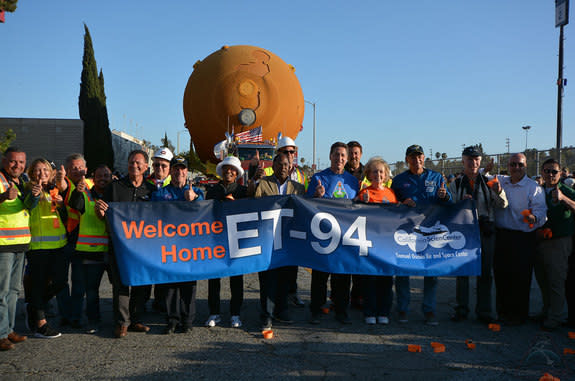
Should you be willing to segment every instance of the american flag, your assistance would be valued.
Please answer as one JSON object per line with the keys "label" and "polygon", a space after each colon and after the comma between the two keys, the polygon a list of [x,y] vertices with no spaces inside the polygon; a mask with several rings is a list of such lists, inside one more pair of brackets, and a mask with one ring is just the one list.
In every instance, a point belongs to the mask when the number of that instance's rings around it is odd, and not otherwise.
{"label": "american flag", "polygon": [[262,132],[262,127],[260,126],[258,127],[250,130],[235,134],[235,136],[239,141],[241,143],[257,142],[261,142],[263,141]]}

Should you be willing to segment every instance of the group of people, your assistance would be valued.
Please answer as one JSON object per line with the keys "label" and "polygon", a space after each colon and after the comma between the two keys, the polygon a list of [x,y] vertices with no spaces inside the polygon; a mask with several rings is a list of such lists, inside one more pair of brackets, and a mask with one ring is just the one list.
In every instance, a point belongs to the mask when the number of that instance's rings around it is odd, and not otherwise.
{"label": "group of people", "polygon": [[[46,309],[52,297],[57,299],[61,325],[68,324],[94,334],[99,329],[101,318],[99,296],[100,283],[106,270],[113,289],[114,337],[123,338],[131,331],[146,332],[150,329],[141,321],[146,302],[151,296],[152,286],[129,287],[123,284],[119,274],[117,257],[123,255],[111,245],[105,223],[109,202],[191,202],[208,199],[230,202],[243,198],[294,194],[319,198],[350,199],[364,203],[404,204],[410,207],[432,203],[447,204],[466,199],[475,199],[481,242],[481,275],[477,277],[476,319],[486,323],[498,320],[510,325],[525,323],[529,316],[529,295],[533,270],[543,297],[543,309],[538,317],[544,329],[553,330],[562,324],[566,298],[569,307],[567,324],[575,325],[575,314],[574,263],[569,264],[573,248],[575,191],[561,181],[560,163],[550,158],[542,164],[543,186],[526,176],[526,156],[520,153],[510,156],[507,176],[493,175],[481,170],[482,153],[472,145],[462,151],[463,172],[449,184],[442,174],[424,167],[425,155],[422,146],[410,145],[406,151],[407,170],[392,179],[389,165],[379,156],[361,164],[362,146],[357,141],[333,143],[330,150],[330,166],[309,178],[296,166],[297,145],[288,136],[279,140],[272,167],[261,168],[256,158],[250,164],[247,183],[240,184],[245,172],[238,158],[229,155],[215,168],[221,180],[205,191],[188,183],[188,162],[163,147],[152,156],[153,173],[148,176],[148,154],[141,150],[131,152],[128,159],[128,175],[113,181],[110,167],[99,165],[88,179],[85,159],[79,154],[71,154],[59,169],[44,159],[36,159],[28,166],[26,179],[26,153],[13,146],[3,153],[0,178],[0,350],[9,350],[27,337],[14,332],[16,308],[20,287],[24,285],[28,328],[36,338],[56,338],[62,334],[47,321]],[[313,269],[311,277],[310,324],[320,324],[326,308],[329,278],[335,318],[343,324],[351,323],[348,313],[350,302],[363,308],[366,324],[390,324],[395,284],[398,324],[409,320],[410,277],[332,274]],[[284,267],[259,273],[262,329],[270,329],[274,321],[291,324],[288,301],[303,307],[297,293],[297,267]],[[195,318],[197,281],[154,285],[154,308],[166,313],[166,334],[191,331]],[[230,277],[230,326],[236,328],[242,327],[243,275]],[[424,277],[422,312],[428,325],[439,325],[436,313],[437,277]],[[456,306],[452,321],[467,320],[470,310],[470,277],[456,277]],[[222,323],[220,305],[221,279],[208,279],[209,316],[204,325],[212,327]],[[495,312],[492,299],[493,279],[496,291]]]}

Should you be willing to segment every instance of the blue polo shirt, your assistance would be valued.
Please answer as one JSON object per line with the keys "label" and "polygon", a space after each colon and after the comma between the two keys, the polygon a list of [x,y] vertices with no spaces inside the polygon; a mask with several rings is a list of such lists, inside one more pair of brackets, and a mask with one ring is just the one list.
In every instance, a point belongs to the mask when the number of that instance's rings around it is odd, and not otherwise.
{"label": "blue polo shirt", "polygon": [[[177,188],[172,185],[173,184],[169,184],[159,189],[152,193],[151,200],[154,201],[186,201],[185,199],[184,192],[188,190],[191,186],[186,185],[182,188]],[[192,189],[198,196],[197,200],[204,200],[204,195],[202,190],[193,186]]]}
{"label": "blue polo shirt", "polygon": [[[443,177],[440,173],[425,168],[421,175],[414,174],[408,170],[394,177],[392,183],[391,187],[394,191],[398,200],[402,202],[406,199],[410,198],[416,203],[436,203],[441,201],[446,202],[452,202],[452,197],[449,191]],[[442,200],[436,195],[441,186],[441,184],[444,184],[449,198],[448,200]]]}
{"label": "blue polo shirt", "polygon": [[336,174],[329,168],[324,170],[313,175],[309,184],[306,195],[313,198],[319,179],[325,190],[324,198],[331,198],[335,199],[339,198],[344,199],[351,199],[355,198],[359,190],[359,183],[357,179],[347,171],[345,171],[341,174]]}

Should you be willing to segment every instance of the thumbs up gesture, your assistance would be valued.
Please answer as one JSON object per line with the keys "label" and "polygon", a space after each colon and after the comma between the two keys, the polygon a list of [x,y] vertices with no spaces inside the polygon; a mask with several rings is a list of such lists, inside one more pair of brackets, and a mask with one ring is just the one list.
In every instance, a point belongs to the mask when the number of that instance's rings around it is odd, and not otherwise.
{"label": "thumbs up gesture", "polygon": [[18,189],[13,182],[10,182],[10,186],[6,192],[4,193],[5,195],[5,199],[9,200],[13,200],[17,198],[18,194]]}
{"label": "thumbs up gesture", "polygon": [[83,175],[78,183],[77,182],[76,188],[79,192],[83,192],[87,189],[87,185],[85,180],[85,176]]}
{"label": "thumbs up gesture", "polygon": [[315,190],[314,197],[319,198],[323,197],[325,193],[325,189],[323,185],[322,184],[320,179],[318,179],[318,183]]}
{"label": "thumbs up gesture", "polygon": [[66,182],[66,171],[63,165],[62,166],[61,164],[60,169],[57,170],[55,178],[55,184],[58,188],[60,192],[64,192],[67,188],[68,186]]}
{"label": "thumbs up gesture", "polygon": [[447,196],[447,191],[445,187],[445,183],[443,182],[442,181],[440,187],[437,192],[437,196],[441,199],[445,199]]}
{"label": "thumbs up gesture", "polygon": [[41,181],[40,183],[32,183],[31,194],[35,197],[36,197],[40,196],[43,188]]}
{"label": "thumbs up gesture", "polygon": [[189,179],[187,182],[187,186],[189,186],[189,188],[184,192],[184,196],[187,202],[188,201],[194,201],[198,196],[194,191],[192,187],[189,183]]}

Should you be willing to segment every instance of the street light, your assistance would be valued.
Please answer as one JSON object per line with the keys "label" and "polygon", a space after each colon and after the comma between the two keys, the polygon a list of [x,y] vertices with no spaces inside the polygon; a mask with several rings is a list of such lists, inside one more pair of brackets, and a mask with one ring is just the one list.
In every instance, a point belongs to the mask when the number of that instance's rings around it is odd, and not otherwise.
{"label": "street light", "polygon": [[528,148],[527,144],[528,132],[531,127],[532,126],[527,125],[526,126],[522,126],[522,129],[524,129],[526,134],[525,137],[526,142],[525,145],[525,151],[527,151],[527,146]]}
{"label": "street light", "polygon": [[177,153],[178,155],[181,151],[180,150],[180,133],[184,132],[188,132],[188,131],[186,128],[185,130],[181,130],[177,132]]}
{"label": "street light", "polygon": [[[305,100],[303,101],[313,106],[313,144],[312,165],[312,170],[314,165],[316,164],[316,104],[317,103]],[[315,168],[319,168],[319,165]]]}

